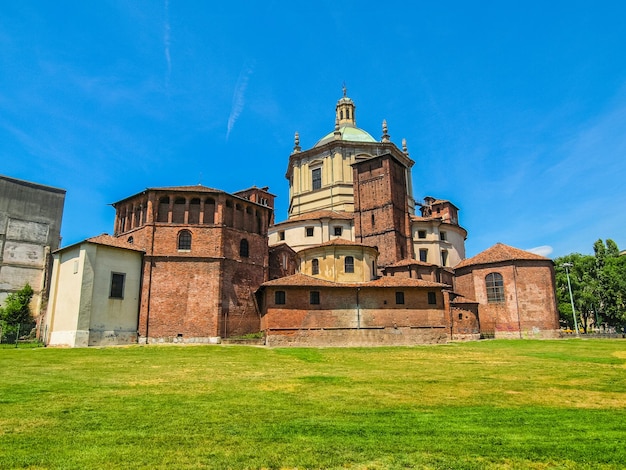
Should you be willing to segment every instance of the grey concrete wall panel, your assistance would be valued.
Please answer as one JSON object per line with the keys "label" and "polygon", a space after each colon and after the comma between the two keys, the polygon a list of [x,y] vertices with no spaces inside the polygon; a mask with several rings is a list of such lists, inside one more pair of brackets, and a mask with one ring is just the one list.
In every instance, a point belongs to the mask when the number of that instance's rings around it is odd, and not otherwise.
{"label": "grey concrete wall panel", "polygon": [[7,265],[0,267],[0,290],[12,292],[11,291],[19,291],[27,282],[35,291],[39,291],[41,285],[43,273],[42,269],[37,269],[24,267],[6,266]]}
{"label": "grey concrete wall panel", "polygon": [[5,244],[3,252],[3,263],[9,265],[19,265],[42,268],[45,263],[45,254],[44,247],[40,245],[19,242],[8,240]]}
{"label": "grey concrete wall panel", "polygon": [[47,298],[47,291],[41,292],[42,288],[47,289],[43,282],[51,265],[47,258],[47,246],[53,251],[59,248],[61,224],[65,197],[65,190],[0,175],[0,299],[5,299],[8,294],[20,290],[28,282],[35,292],[31,306],[36,317],[39,313],[42,298]]}
{"label": "grey concrete wall panel", "polygon": [[7,240],[15,240],[39,243],[43,245],[47,244],[49,228],[47,224],[13,219],[10,219],[8,225],[6,236]]}

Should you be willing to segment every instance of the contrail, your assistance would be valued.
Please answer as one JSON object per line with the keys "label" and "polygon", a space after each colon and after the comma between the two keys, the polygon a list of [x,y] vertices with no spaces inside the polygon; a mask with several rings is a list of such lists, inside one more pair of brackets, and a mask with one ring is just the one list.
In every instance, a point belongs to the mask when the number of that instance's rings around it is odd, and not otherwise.
{"label": "contrail", "polygon": [[167,67],[166,86],[169,89],[169,84],[171,73],[171,67],[170,44],[170,32],[169,9],[169,0],[165,0],[165,16],[164,39],[164,50]]}
{"label": "contrail", "polygon": [[240,74],[234,91],[230,115],[228,121],[226,139],[227,141],[230,133],[242,111],[245,103],[245,94],[249,78],[253,71],[253,64],[245,64]]}

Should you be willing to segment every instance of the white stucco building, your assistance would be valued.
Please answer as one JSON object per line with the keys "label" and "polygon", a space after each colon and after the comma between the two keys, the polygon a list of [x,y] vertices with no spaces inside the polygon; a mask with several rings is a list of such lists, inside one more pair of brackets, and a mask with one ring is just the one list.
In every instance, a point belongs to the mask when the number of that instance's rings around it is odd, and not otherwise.
{"label": "white stucco building", "polygon": [[44,342],[50,346],[78,347],[129,344],[136,343],[139,311],[140,286],[143,251],[120,239],[104,234],[61,249],[54,253],[54,259],[50,297],[44,325]]}

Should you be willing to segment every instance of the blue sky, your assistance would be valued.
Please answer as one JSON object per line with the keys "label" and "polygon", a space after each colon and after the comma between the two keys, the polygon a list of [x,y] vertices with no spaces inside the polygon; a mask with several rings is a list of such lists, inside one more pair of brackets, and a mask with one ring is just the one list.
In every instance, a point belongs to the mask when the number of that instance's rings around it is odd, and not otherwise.
{"label": "blue sky", "polygon": [[285,173],[296,130],[305,149],[334,128],[334,105],[340,97],[343,81],[357,107],[357,125],[379,139],[382,119],[387,119],[390,137],[399,146],[405,137],[414,166],[413,179],[416,199],[431,196],[452,200],[460,209],[460,223],[468,230],[467,255],[472,256],[499,241],[523,249],[546,247],[542,253],[554,258],[571,252],[589,253],[596,238],[613,238],[623,250],[626,246],[626,39],[625,2],[470,2],[268,1],[262,2],[140,1],[25,1],[3,3],[0,16],[0,174],[67,189],[62,233],[64,246],[104,232],[112,233],[114,213],[109,204],[150,187],[201,184],[231,192],[253,186],[268,186],[277,197],[276,220],[286,220],[288,189]]}

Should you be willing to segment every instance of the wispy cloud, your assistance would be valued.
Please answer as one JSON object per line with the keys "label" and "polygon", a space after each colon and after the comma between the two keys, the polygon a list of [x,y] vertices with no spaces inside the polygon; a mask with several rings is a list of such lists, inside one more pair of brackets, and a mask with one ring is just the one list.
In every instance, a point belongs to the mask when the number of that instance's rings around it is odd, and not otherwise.
{"label": "wispy cloud", "polygon": [[244,108],[245,102],[245,95],[249,79],[253,72],[254,64],[252,63],[246,63],[242,69],[236,84],[233,96],[232,104],[227,126],[226,140],[228,140],[231,131]]}
{"label": "wispy cloud", "polygon": [[540,246],[528,249],[526,251],[542,256],[547,257],[553,252],[553,248],[551,246],[547,245],[542,245],[544,246]]}
{"label": "wispy cloud", "polygon": [[169,85],[171,73],[171,66],[170,43],[171,45],[170,33],[171,29],[169,17],[169,0],[165,0],[165,15],[164,38],[164,52],[167,66],[166,87],[169,90]]}

